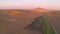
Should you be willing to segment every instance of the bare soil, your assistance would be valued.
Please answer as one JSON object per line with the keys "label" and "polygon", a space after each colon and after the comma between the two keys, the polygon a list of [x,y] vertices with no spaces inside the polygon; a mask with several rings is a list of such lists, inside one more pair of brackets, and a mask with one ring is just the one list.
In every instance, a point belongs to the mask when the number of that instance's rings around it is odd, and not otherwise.
{"label": "bare soil", "polygon": [[20,12],[16,11],[15,12],[13,11],[10,12],[10,10],[6,11],[1,11],[0,14],[0,34],[42,34],[38,31],[34,31],[24,30],[24,27],[28,26],[26,25],[33,23],[31,22],[35,20],[35,18],[36,18],[40,16],[41,16],[42,13],[36,12],[32,12],[26,11],[28,12],[24,11],[26,12],[22,11],[18,11]]}

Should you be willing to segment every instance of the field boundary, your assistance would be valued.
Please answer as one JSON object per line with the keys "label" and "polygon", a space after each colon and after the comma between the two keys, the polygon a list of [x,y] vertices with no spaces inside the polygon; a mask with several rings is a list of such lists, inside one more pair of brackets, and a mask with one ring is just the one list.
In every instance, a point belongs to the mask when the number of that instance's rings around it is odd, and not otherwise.
{"label": "field boundary", "polygon": [[43,30],[44,34],[57,34],[56,30],[55,29],[52,24],[47,15],[43,15],[43,19],[44,23]]}

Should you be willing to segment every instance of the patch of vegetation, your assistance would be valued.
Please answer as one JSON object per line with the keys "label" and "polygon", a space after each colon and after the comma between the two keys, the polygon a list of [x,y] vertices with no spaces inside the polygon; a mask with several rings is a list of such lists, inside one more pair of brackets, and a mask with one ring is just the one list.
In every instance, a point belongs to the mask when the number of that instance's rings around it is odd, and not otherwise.
{"label": "patch of vegetation", "polygon": [[45,15],[43,16],[44,24],[44,28],[43,26],[44,34],[56,34],[56,32],[52,26],[51,22],[49,21],[47,16]]}

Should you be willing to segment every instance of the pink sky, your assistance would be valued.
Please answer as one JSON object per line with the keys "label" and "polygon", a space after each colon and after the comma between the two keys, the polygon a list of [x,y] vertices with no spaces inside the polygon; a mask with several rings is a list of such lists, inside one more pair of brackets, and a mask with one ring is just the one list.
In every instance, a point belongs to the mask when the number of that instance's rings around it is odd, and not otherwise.
{"label": "pink sky", "polygon": [[39,7],[43,8],[52,9],[60,10],[60,0],[0,0],[0,9],[29,9]]}

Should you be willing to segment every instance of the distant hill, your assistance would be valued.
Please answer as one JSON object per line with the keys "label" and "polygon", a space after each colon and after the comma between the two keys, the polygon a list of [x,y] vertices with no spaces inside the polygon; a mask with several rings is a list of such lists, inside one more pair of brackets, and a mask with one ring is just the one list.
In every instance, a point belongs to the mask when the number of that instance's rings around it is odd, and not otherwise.
{"label": "distant hill", "polygon": [[38,7],[39,8],[35,8],[30,11],[39,12],[49,12],[51,10],[47,9],[46,9]]}

